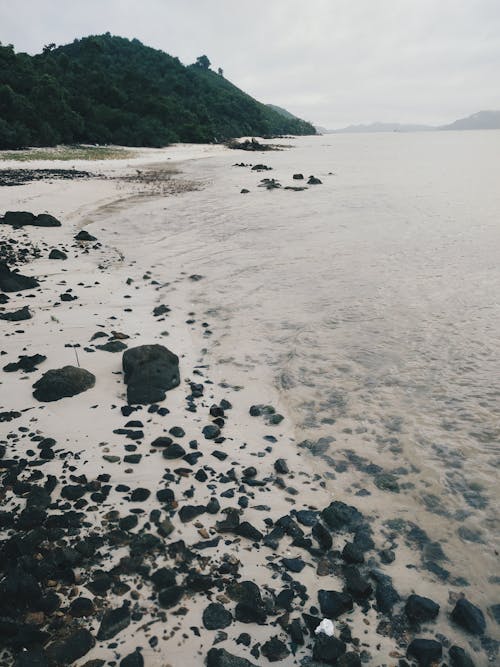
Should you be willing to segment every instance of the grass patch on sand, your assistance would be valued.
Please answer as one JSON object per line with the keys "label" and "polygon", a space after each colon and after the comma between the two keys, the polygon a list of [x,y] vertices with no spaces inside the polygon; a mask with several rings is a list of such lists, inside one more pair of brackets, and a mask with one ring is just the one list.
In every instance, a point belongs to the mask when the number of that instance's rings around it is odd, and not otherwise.
{"label": "grass patch on sand", "polygon": [[76,146],[60,146],[52,148],[33,148],[22,150],[16,150],[0,151],[0,161],[13,160],[23,162],[37,160],[58,160],[62,161],[79,160],[87,160],[92,161],[99,160],[122,159],[134,157],[138,155],[138,153],[128,149],[119,147],[75,145]]}

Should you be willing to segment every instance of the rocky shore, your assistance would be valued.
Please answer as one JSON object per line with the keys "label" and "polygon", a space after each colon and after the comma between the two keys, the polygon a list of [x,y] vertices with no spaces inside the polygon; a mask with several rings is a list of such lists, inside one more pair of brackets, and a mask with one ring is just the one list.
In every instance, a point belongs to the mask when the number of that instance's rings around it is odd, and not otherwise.
{"label": "rocky shore", "polygon": [[[400,589],[393,572],[417,567],[406,555],[419,548],[435,569],[442,567],[441,547],[414,524],[394,525],[382,532],[352,498],[336,496],[326,476],[311,464],[310,448],[296,446],[292,421],[273,386],[240,386],[227,381],[211,363],[209,343],[217,338],[217,328],[205,312],[196,312],[193,295],[206,277],[148,263],[143,227],[137,225],[124,248],[113,220],[114,207],[135,205],[135,183],[83,178],[56,184],[43,181],[22,185],[11,203],[23,202],[17,210],[0,210],[0,238],[5,254],[0,265],[1,372],[0,395],[0,665],[20,667],[181,666],[248,667],[268,664],[353,667],[361,665],[449,665],[453,667],[494,664],[498,644],[490,637],[491,618],[462,592],[450,596],[446,607],[433,600],[426,585],[409,593]],[[184,180],[181,173],[167,191],[151,193],[165,207],[165,194],[179,194],[189,206],[189,191],[205,185]],[[256,181],[250,169],[241,180],[247,195]],[[267,191],[282,187],[275,178],[259,182]],[[322,185],[320,178],[310,175],[308,186]],[[303,180],[298,172],[290,180]]]}

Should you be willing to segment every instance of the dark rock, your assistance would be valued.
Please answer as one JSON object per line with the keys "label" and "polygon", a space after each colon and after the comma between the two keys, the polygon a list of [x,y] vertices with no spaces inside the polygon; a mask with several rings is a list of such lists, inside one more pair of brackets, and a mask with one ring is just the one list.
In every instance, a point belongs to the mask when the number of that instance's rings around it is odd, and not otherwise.
{"label": "dark rock", "polygon": [[165,447],[161,455],[166,459],[172,460],[176,459],[181,458],[185,456],[186,452],[182,446],[176,443],[172,443],[172,444]]}
{"label": "dark rock", "polygon": [[276,636],[271,638],[263,644],[262,649],[262,654],[271,662],[275,662],[283,660],[287,658],[290,652],[284,642],[280,641]]}
{"label": "dark rock", "polygon": [[273,414],[269,416],[268,421],[271,424],[276,425],[280,424],[283,420],[284,419],[283,415],[279,414]]}
{"label": "dark rock", "polygon": [[246,659],[231,654],[227,651],[225,649],[211,648],[208,652],[206,661],[207,667],[258,667]]}
{"label": "dark rock", "polygon": [[261,606],[263,603],[259,587],[252,581],[246,580],[244,581],[231,583],[228,587],[227,592],[231,599],[238,602],[243,602],[255,606]]}
{"label": "dark rock", "polygon": [[385,549],[380,552],[380,558],[382,563],[385,564],[389,564],[395,561],[395,552],[389,549]]}
{"label": "dark rock", "polygon": [[390,577],[384,576],[377,578],[377,583],[375,595],[378,609],[381,613],[391,614],[395,604],[400,601],[400,596],[392,584]]}
{"label": "dark rock", "polygon": [[94,595],[105,595],[107,591],[111,588],[112,580],[109,574],[101,571],[95,573],[94,578],[91,582],[87,583],[86,586]]}
{"label": "dark rock", "polygon": [[249,623],[266,624],[267,614],[265,610],[262,606],[256,606],[248,604],[244,602],[240,602],[236,605],[235,612],[235,619],[244,623]]}
{"label": "dark rock", "polygon": [[278,608],[284,609],[288,611],[292,611],[292,605],[295,595],[294,591],[288,588],[281,591],[276,597],[275,605]]}
{"label": "dark rock", "polygon": [[18,610],[29,608],[38,602],[42,596],[42,591],[37,581],[33,575],[26,573],[21,567],[7,574],[2,580],[0,584],[0,612],[4,613],[9,611],[13,608]]}
{"label": "dark rock", "polygon": [[212,497],[209,501],[206,506],[206,512],[213,515],[213,514],[217,514],[220,510],[220,504],[217,498]]}
{"label": "dark rock", "polygon": [[[316,629],[320,623],[322,619],[315,615],[304,613],[302,613],[302,617],[305,623],[310,635],[314,636]],[[317,610],[315,607],[315,613]]]}
{"label": "dark rock", "polygon": [[251,638],[249,634],[247,633],[240,633],[240,634],[236,640],[236,644],[241,644],[248,647],[249,646],[251,642]]}
{"label": "dark rock", "polygon": [[111,340],[102,345],[96,345],[96,349],[109,352],[114,353],[120,352],[127,349],[127,345],[119,340]]}
{"label": "dark rock", "polygon": [[464,598],[458,600],[451,614],[451,617],[453,621],[468,632],[474,635],[479,635],[483,634],[486,628],[486,624],[484,616],[481,610]]}
{"label": "dark rock", "polygon": [[318,522],[313,526],[312,531],[312,535],[318,543],[320,547],[323,551],[327,551],[332,548],[333,541],[331,535],[322,523]]}
{"label": "dark rock", "polygon": [[335,637],[330,637],[324,634],[320,634],[316,638],[313,649],[313,658],[319,662],[333,665],[337,664],[337,660],[346,652],[346,644]]}
{"label": "dark rock", "polygon": [[400,489],[397,478],[394,474],[383,472],[375,476],[375,484],[379,489],[388,491],[396,493],[399,493]]}
{"label": "dark rock", "polygon": [[451,667],[475,667],[473,661],[467,653],[460,647],[453,645],[449,650],[449,654]]}
{"label": "dark rock", "polygon": [[214,424],[210,424],[212,425],[208,425],[203,428],[202,432],[204,436],[207,440],[212,440],[216,438],[220,435],[220,428]]}
{"label": "dark rock", "polygon": [[50,214],[40,214],[36,216],[32,213],[19,211],[7,211],[1,221],[14,227],[30,226],[51,227],[60,227],[61,225],[60,221]]}
{"label": "dark rock", "polygon": [[4,216],[4,217],[0,219],[4,224],[8,224],[14,227],[21,227],[27,225],[34,225],[36,217],[33,213],[29,212],[21,211],[7,211]]}
{"label": "dark rock", "polygon": [[17,322],[27,320],[32,318],[32,315],[30,311],[28,306],[25,306],[15,311],[4,313],[0,313],[0,319],[7,321]]}
{"label": "dark rock", "polygon": [[420,667],[430,667],[435,662],[440,660],[442,656],[442,645],[438,642],[434,640],[422,639],[414,639],[407,648],[407,656],[415,659]]}
{"label": "dark rock", "polygon": [[30,649],[21,651],[16,658],[14,665],[14,667],[49,667],[49,663],[44,651],[39,648],[30,648]]}
{"label": "dark rock", "polygon": [[34,288],[40,286],[36,279],[22,275],[14,271],[11,271],[5,261],[0,261],[0,289],[5,292],[16,292]]}
{"label": "dark rock", "polygon": [[150,489],[140,487],[133,490],[130,498],[132,502],[143,502],[148,499],[151,493]]}
{"label": "dark rock", "polygon": [[171,503],[175,500],[175,496],[174,491],[169,488],[164,488],[166,489],[161,489],[157,491],[156,496],[160,503]]}
{"label": "dark rock", "polygon": [[128,531],[134,528],[138,525],[138,517],[135,515],[129,515],[119,520],[119,526],[121,530]]}
{"label": "dark rock", "polygon": [[263,539],[263,534],[257,529],[248,522],[241,522],[235,531],[239,535],[255,542],[257,542]]}
{"label": "dark rock", "polygon": [[280,458],[275,461],[274,466],[275,471],[279,474],[280,474],[284,475],[289,473],[289,469],[285,460],[286,459]]}
{"label": "dark rock", "polygon": [[359,511],[355,508],[340,501],[333,501],[329,506],[322,511],[322,518],[331,530],[338,530],[347,529],[352,530],[362,522],[363,518]]}
{"label": "dark rock", "polygon": [[350,594],[334,591],[322,589],[318,591],[318,599],[323,616],[330,619],[336,619],[341,615],[353,609],[353,600]]}
{"label": "dark rock", "polygon": [[342,552],[342,557],[347,563],[360,564],[364,562],[364,555],[362,550],[358,548],[355,544],[349,542],[346,543]]}
{"label": "dark rock", "polygon": [[98,640],[107,640],[113,637],[129,626],[131,620],[129,607],[125,605],[121,607],[109,610],[105,612],[100,625],[97,636]]}
{"label": "dark rock", "polygon": [[119,667],[144,667],[144,659],[140,651],[137,650],[129,654],[122,659],[119,664]]}
{"label": "dark rock", "polygon": [[423,597],[414,594],[409,597],[405,605],[405,612],[409,620],[413,623],[419,623],[429,621],[435,619],[439,613],[440,606],[429,598]]}
{"label": "dark rock", "polygon": [[288,570],[295,573],[299,573],[304,569],[305,565],[304,561],[300,558],[282,558],[282,565]]}
{"label": "dark rock", "polygon": [[96,237],[95,237],[90,234],[85,230],[81,230],[79,233],[74,236],[74,239],[78,241],[97,241]]}
{"label": "dark rock", "polygon": [[130,455],[125,455],[123,459],[125,463],[136,464],[138,464],[141,460],[143,455],[139,454],[128,454]]}
{"label": "dark rock", "polygon": [[361,575],[358,569],[353,564],[345,568],[344,573],[347,591],[357,600],[361,600],[370,597],[373,591],[372,587],[369,581]]}
{"label": "dark rock", "polygon": [[23,355],[19,357],[18,361],[7,364],[3,369],[6,372],[14,372],[18,370],[22,370],[26,372],[32,372],[38,369],[35,367],[47,359],[44,355],[36,354],[29,356]]}
{"label": "dark rock", "polygon": [[88,630],[84,629],[80,629],[73,632],[65,638],[54,642],[46,648],[46,653],[50,663],[54,663],[63,666],[70,665],[88,653],[94,646],[96,642],[94,638]]}
{"label": "dark rock", "polygon": [[198,516],[206,512],[206,506],[202,505],[197,506],[191,505],[184,505],[179,511],[179,517],[184,524],[192,520]]}
{"label": "dark rock", "polygon": [[293,180],[303,180],[304,178],[303,174],[301,173],[295,173],[297,174],[293,174]]}
{"label": "dark rock", "polygon": [[295,618],[290,624],[287,629],[288,632],[293,643],[299,646],[304,645],[304,633],[299,619]]}
{"label": "dark rock", "polygon": [[167,306],[163,304],[160,305],[154,308],[153,313],[154,316],[157,317],[164,315],[170,312],[170,308]]}
{"label": "dark rock", "polygon": [[160,605],[164,608],[170,608],[178,604],[182,598],[184,594],[184,587],[175,585],[177,586],[171,586],[160,591],[158,598]]}
{"label": "dark rock", "polygon": [[490,606],[489,609],[491,613],[491,614],[497,623],[498,624],[500,624],[500,603],[497,603]]}
{"label": "dark rock", "polygon": [[308,510],[300,510],[293,513],[295,517],[299,523],[305,526],[310,527],[314,526],[318,521],[318,514],[316,511]]}
{"label": "dark rock", "polygon": [[203,612],[202,618],[204,626],[207,630],[213,630],[227,628],[232,622],[233,618],[231,612],[227,610],[221,603],[210,603]]}
{"label": "dark rock", "polygon": [[172,444],[173,442],[171,438],[167,436],[161,436],[157,438],[151,443],[151,446],[156,448],[161,447],[166,447]]}
{"label": "dark rock", "polygon": [[50,251],[48,258],[54,260],[65,260],[68,258],[67,257],[66,253],[56,248],[55,248]]}
{"label": "dark rock", "polygon": [[53,216],[49,214],[42,213],[36,216],[35,225],[43,227],[61,227],[61,222]]}
{"label": "dark rock", "polygon": [[49,402],[59,400],[65,397],[70,397],[83,392],[93,387],[95,383],[95,376],[87,370],[71,366],[66,366],[60,369],[52,369],[46,372],[33,386],[34,390],[33,395],[37,400],[44,402]]}
{"label": "dark rock", "polygon": [[92,615],[94,611],[94,606],[93,602],[89,598],[79,597],[72,601],[69,607],[69,612],[71,616],[76,617],[83,617]]}
{"label": "dark rock", "polygon": [[165,392],[176,387],[180,384],[178,357],[164,346],[155,344],[140,346],[126,350],[123,355],[124,380],[127,385],[127,397],[129,403],[149,404],[164,400]]}
{"label": "dark rock", "polygon": [[352,651],[344,654],[337,660],[336,667],[362,667],[362,663],[359,654]]}
{"label": "dark rock", "polygon": [[213,578],[209,575],[205,575],[200,573],[195,570],[190,570],[185,582],[188,589],[197,592],[205,592],[210,590],[214,586],[214,582]]}

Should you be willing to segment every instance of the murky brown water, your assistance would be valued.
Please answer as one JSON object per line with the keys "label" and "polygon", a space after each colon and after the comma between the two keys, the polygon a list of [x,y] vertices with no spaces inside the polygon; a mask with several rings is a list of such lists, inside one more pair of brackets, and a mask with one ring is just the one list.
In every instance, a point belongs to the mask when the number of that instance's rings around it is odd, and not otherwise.
{"label": "murky brown water", "polygon": [[[239,375],[251,381],[270,377],[284,394],[296,427],[297,441],[308,440],[315,451],[323,453],[316,466],[335,474],[339,494],[357,493],[363,508],[381,516],[410,520],[427,531],[431,539],[440,541],[450,561],[436,559],[458,586],[463,578],[470,582],[469,596],[485,606],[500,600],[493,584],[498,570],[498,513],[498,469],[500,450],[500,131],[481,132],[326,136],[293,140],[294,150],[257,155],[236,153],[193,162],[186,166],[187,175],[205,179],[207,187],[199,192],[166,201],[163,209],[153,202],[137,224],[145,228],[145,243],[150,244],[152,260],[207,277],[193,288],[193,310],[204,311],[216,334],[217,346],[212,351],[213,359],[228,366],[228,377]],[[301,192],[256,188],[260,178],[271,175],[287,186],[294,172],[317,175],[324,183]],[[268,163],[275,171],[261,174],[230,164],[242,161]],[[251,193],[239,194],[243,186]]]}

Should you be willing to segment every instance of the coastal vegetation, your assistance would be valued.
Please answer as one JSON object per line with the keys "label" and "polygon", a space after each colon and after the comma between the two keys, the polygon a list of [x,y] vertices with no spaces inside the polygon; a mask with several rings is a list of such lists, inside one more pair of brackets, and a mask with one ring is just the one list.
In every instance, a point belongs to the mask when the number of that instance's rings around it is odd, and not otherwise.
{"label": "coastal vegetation", "polygon": [[145,46],[137,39],[130,40],[106,34],[78,39],[64,46],[47,45],[41,54],[16,53],[12,45],[0,45],[0,149],[18,149],[30,146],[50,146],[79,143],[161,147],[174,142],[221,142],[235,137],[252,135],[267,136],[286,134],[316,134],[311,124],[294,117],[288,117],[257,101],[224,78],[222,68],[215,73],[207,56],[200,56],[193,65],[185,66],[179,60],[162,51]]}

